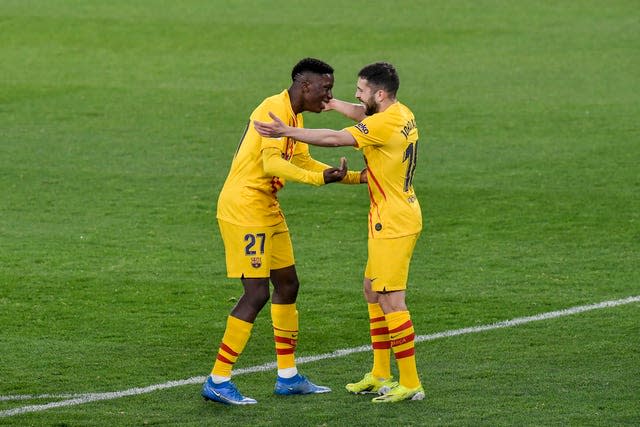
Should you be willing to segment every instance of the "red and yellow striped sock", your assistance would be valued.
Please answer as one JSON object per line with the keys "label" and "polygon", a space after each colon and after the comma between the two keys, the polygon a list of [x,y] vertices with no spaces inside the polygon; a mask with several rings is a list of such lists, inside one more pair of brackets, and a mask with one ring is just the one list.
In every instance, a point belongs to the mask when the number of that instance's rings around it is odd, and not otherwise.
{"label": "red and yellow striped sock", "polygon": [[409,311],[399,311],[386,314],[389,331],[390,344],[395,356],[399,372],[399,383],[408,388],[415,388],[421,385],[418,377],[415,356],[415,334]]}
{"label": "red and yellow striped sock", "polygon": [[295,350],[298,338],[298,314],[295,304],[271,304],[271,314],[274,333],[275,346],[277,359],[277,367],[280,373],[283,370],[289,370],[290,373],[295,374]]}
{"label": "red and yellow striped sock", "polygon": [[372,345],[373,357],[373,362],[372,375],[378,378],[391,378],[390,361],[390,344],[387,323],[384,313],[378,303],[369,303],[368,308],[370,327],[370,336]]}
{"label": "red and yellow striped sock", "polygon": [[253,324],[242,320],[232,316],[228,316],[226,329],[211,373],[215,376],[220,377],[230,378],[233,366],[244,349],[250,336]]}

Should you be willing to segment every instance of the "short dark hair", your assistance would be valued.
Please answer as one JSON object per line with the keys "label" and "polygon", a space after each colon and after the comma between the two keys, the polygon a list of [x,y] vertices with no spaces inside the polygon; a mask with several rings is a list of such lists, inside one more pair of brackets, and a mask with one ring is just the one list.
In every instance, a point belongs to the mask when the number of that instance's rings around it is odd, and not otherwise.
{"label": "short dark hair", "polygon": [[399,78],[396,70],[394,66],[387,62],[375,62],[377,63],[370,64],[362,68],[358,74],[358,77],[365,79],[370,85],[383,89],[393,96],[395,96],[399,88]]}
{"label": "short dark hair", "polygon": [[318,59],[314,58],[304,58],[297,63],[293,68],[291,74],[292,80],[295,80],[297,75],[301,74],[305,72],[309,72],[320,75],[325,74],[334,74],[334,69],[330,65]]}

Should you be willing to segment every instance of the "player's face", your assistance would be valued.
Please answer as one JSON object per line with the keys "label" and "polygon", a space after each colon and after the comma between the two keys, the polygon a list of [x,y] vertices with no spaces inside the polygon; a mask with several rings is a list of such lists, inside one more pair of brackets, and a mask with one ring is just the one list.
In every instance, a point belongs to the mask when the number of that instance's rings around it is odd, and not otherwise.
{"label": "player's face", "polygon": [[309,74],[306,78],[305,85],[306,89],[305,96],[305,110],[318,113],[323,111],[324,107],[332,98],[332,90],[334,83],[334,76],[331,74],[316,75],[318,74]]}
{"label": "player's face", "polygon": [[355,96],[363,105],[365,108],[365,114],[368,116],[372,115],[378,112],[378,105],[375,98],[377,91],[369,85],[366,79],[359,78],[357,84]]}

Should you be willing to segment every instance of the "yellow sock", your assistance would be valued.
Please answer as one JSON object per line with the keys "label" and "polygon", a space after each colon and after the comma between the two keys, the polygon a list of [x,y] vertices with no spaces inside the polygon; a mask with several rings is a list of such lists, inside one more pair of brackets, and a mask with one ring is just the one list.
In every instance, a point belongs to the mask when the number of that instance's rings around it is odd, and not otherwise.
{"label": "yellow sock", "polygon": [[298,338],[298,314],[295,304],[271,304],[271,314],[273,327],[278,370],[295,368],[295,350]]}
{"label": "yellow sock", "polygon": [[373,362],[372,375],[378,378],[391,378],[390,361],[390,346],[387,322],[383,311],[378,303],[369,303],[368,308],[370,327],[370,336],[372,345],[373,357]]}
{"label": "yellow sock", "polygon": [[398,366],[399,374],[399,383],[408,388],[415,388],[421,385],[418,377],[415,356],[415,334],[409,311],[399,311],[386,314],[389,331],[390,343]]}
{"label": "yellow sock", "polygon": [[211,373],[216,376],[223,377],[231,377],[231,373],[233,366],[244,349],[250,336],[253,324],[242,320],[232,316],[228,316],[227,321],[226,329]]}

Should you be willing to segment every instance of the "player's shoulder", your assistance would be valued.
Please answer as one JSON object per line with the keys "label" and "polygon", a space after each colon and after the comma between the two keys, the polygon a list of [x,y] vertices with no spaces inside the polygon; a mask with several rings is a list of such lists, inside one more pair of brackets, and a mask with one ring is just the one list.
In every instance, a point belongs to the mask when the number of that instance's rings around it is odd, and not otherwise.
{"label": "player's shoulder", "polygon": [[276,105],[280,102],[278,102],[279,95],[277,94],[278,95],[273,95],[263,99],[257,106],[254,110],[258,110],[271,107]]}
{"label": "player's shoulder", "polygon": [[251,117],[257,117],[264,118],[264,116],[268,116],[268,113],[271,112],[281,117],[286,114],[288,110],[287,105],[288,99],[288,95],[286,90],[280,93],[270,96],[264,99],[254,110]]}
{"label": "player's shoulder", "polygon": [[395,110],[397,113],[407,117],[414,117],[414,114],[412,110],[406,105],[398,101],[394,104]]}
{"label": "player's shoulder", "polygon": [[395,106],[396,106],[396,115],[398,124],[403,127],[402,133],[406,135],[412,130],[417,130],[417,125],[415,116],[411,109],[402,103],[398,102]]}

